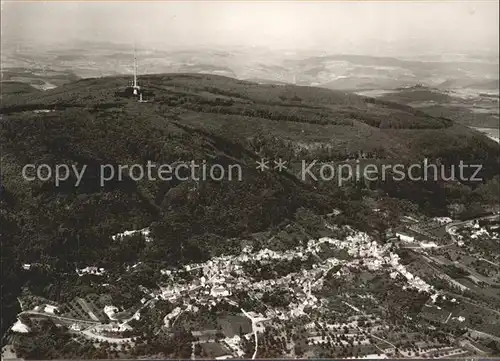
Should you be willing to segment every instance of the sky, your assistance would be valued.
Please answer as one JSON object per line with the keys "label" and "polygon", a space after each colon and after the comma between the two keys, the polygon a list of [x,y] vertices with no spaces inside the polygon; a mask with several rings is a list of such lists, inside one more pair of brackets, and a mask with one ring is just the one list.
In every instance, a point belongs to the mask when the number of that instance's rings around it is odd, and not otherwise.
{"label": "sky", "polygon": [[338,53],[352,52],[379,55],[385,52],[395,53],[444,52],[483,52],[498,53],[499,33],[499,4],[498,0],[482,1],[477,0],[465,1],[305,1],[112,1],[30,1],[2,1],[2,42],[26,42],[44,44],[56,42],[70,43],[76,40],[130,42],[167,48],[171,46],[197,47],[202,46],[261,46],[278,49],[312,49]]}

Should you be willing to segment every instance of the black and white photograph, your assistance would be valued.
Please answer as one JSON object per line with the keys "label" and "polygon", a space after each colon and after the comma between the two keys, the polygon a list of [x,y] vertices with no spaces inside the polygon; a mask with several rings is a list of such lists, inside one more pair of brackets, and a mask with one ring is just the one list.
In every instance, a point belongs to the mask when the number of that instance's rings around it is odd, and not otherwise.
{"label": "black and white photograph", "polygon": [[289,1],[1,0],[0,159],[1,333],[2,360],[214,360],[397,359],[500,360],[500,269],[499,0]]}

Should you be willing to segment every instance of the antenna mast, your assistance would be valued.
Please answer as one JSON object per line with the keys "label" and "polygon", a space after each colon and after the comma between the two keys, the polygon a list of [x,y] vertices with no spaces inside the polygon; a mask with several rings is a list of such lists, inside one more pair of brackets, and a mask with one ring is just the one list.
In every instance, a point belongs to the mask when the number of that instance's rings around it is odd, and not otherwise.
{"label": "antenna mast", "polygon": [[137,65],[136,52],[136,48],[134,44],[134,76],[133,85],[134,89],[137,88]]}

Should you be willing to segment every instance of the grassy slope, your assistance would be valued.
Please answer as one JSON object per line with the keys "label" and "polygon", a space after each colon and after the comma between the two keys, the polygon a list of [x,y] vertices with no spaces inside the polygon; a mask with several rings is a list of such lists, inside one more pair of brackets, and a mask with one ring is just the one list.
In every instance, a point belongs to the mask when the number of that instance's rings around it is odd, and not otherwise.
{"label": "grassy slope", "polygon": [[25,83],[13,81],[2,81],[0,85],[1,89],[1,92],[2,96],[16,94],[16,95],[24,93],[30,93],[37,92],[39,91],[30,85]]}

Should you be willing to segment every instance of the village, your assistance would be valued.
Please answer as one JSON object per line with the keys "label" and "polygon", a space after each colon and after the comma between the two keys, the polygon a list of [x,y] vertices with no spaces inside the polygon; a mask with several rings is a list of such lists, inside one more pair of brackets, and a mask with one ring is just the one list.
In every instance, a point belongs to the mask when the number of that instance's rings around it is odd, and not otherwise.
{"label": "village", "polygon": [[[143,295],[138,305],[128,309],[117,308],[106,294],[77,297],[69,305],[28,297],[19,299],[22,310],[12,328],[13,333],[29,334],[31,323],[48,318],[67,329],[73,337],[98,344],[115,345],[116,352],[125,354],[142,342],[138,328],[142,316],[154,309],[159,302],[167,302],[170,306],[160,325],[155,325],[156,332],[170,332],[177,327],[189,326],[194,339],[192,343],[192,358],[202,355],[225,358],[261,357],[277,337],[285,339],[275,355],[298,356],[337,355],[374,358],[401,356],[464,356],[477,353],[488,354],[489,350],[475,339],[500,337],[493,332],[485,325],[470,325],[470,313],[478,311],[500,315],[500,310],[466,300],[466,294],[474,290],[462,278],[457,279],[446,266],[470,270],[470,280],[479,293],[481,284],[498,285],[499,269],[483,275],[470,269],[478,259],[493,265],[499,260],[491,259],[479,249],[475,251],[476,261],[470,260],[465,265],[446,258],[458,250],[471,254],[475,246],[467,240],[487,237],[498,240],[498,215],[468,222],[459,222],[446,218],[437,218],[424,221],[406,216],[400,228],[388,231],[383,244],[366,234],[345,226],[340,227],[329,221],[324,222],[326,236],[285,251],[276,251],[265,247],[255,251],[249,241],[240,254],[215,257],[206,262],[186,265],[180,269],[162,269],[158,288],[152,289],[136,285]],[[416,297],[423,303],[422,311],[416,314],[429,322],[424,333],[421,326],[410,326],[411,316],[402,317],[398,327],[387,319],[387,307],[369,290],[375,276],[393,284],[403,296]],[[74,271],[81,277],[91,277],[102,280],[102,289],[113,282],[102,267],[88,266]],[[439,330],[439,323],[470,331],[458,343],[448,341]],[[148,242],[154,242],[147,228],[136,231],[126,231],[113,237],[116,241],[139,233]],[[191,321],[204,318],[206,313],[214,313],[216,322]],[[131,274],[145,265],[138,263],[127,268]],[[413,336],[403,343],[399,337],[406,332]],[[448,283],[446,287],[434,285],[434,278]],[[401,252],[411,252],[410,261],[397,254]],[[22,268],[29,273],[36,265],[26,264]],[[416,262],[417,258],[429,263],[427,268]],[[366,292],[349,290],[355,285]],[[346,288],[344,283],[353,284]]]}

